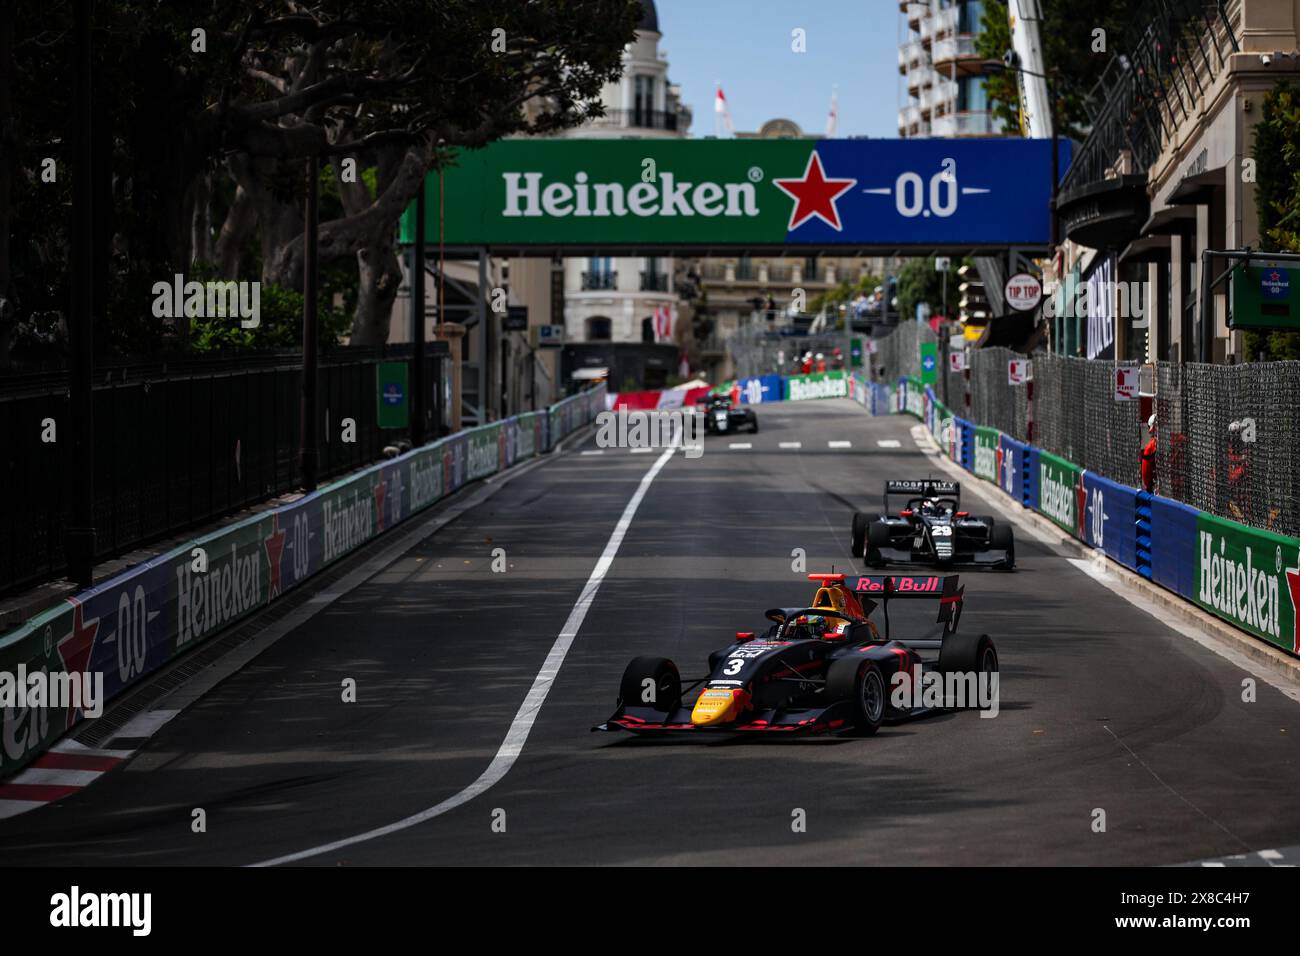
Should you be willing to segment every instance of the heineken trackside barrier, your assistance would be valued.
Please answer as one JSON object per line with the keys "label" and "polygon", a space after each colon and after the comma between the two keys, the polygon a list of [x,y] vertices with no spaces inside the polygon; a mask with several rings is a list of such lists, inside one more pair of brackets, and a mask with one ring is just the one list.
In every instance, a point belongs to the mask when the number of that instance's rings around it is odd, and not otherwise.
{"label": "heineken trackside barrier", "polygon": [[736,384],[738,389],[738,396],[741,404],[754,404],[781,401],[784,393],[782,376],[778,374],[766,375],[739,379]]}
{"label": "heineken trackside barrier", "polygon": [[[370,540],[470,482],[548,449],[555,439],[548,431],[551,412],[536,412],[458,433],[334,482],[301,499],[209,533],[102,582],[35,617],[0,640],[0,671],[9,674],[103,675],[103,701],[108,701],[169,661],[258,610]],[[80,711],[6,705],[0,715],[0,780],[14,773],[62,736],[84,715]],[[566,423],[582,413],[595,417],[599,388],[579,397],[559,413]]]}
{"label": "heineken trackside barrier", "polygon": [[841,371],[786,376],[785,381],[785,399],[791,401],[846,397],[849,393],[846,375]]}
{"label": "heineken trackside barrier", "polygon": [[1193,554],[1184,556],[1183,561],[1194,561],[1197,576],[1193,600],[1204,609],[1267,641],[1292,653],[1300,653],[1300,633],[1297,629],[1297,605],[1300,601],[1300,540],[1254,529],[1200,512],[1197,519],[1197,537]]}
{"label": "heineken trackside barrier", "polygon": [[1031,481],[1034,476],[1034,468],[1030,468],[1032,447],[1000,432],[998,466],[999,476],[998,483],[1001,488],[1028,509],[1032,507]]}
{"label": "heineken trackside barrier", "polygon": [[1197,593],[1197,561],[1189,559],[1189,555],[1195,554],[1198,546],[1198,521],[1200,513],[1197,509],[1173,499],[1152,495],[1150,503],[1151,515],[1151,580],[1189,600],[1195,600]]}
{"label": "heineken trackside barrier", "polygon": [[1085,494],[1083,520],[1083,540],[1092,547],[1105,551],[1108,556],[1131,569],[1136,569],[1136,490],[1115,482],[1089,471],[1083,471],[1083,481]]}
{"label": "heineken trackside barrier", "polygon": [[1040,449],[1038,453],[1039,467],[1039,498],[1037,510],[1066,531],[1077,536],[1082,536],[1080,521],[1081,510],[1079,504],[1082,486],[1082,469],[1070,462]]}
{"label": "heineken trackside barrier", "polygon": [[974,458],[972,470],[977,477],[996,483],[999,476],[998,465],[999,432],[995,429],[977,425],[974,429]]}

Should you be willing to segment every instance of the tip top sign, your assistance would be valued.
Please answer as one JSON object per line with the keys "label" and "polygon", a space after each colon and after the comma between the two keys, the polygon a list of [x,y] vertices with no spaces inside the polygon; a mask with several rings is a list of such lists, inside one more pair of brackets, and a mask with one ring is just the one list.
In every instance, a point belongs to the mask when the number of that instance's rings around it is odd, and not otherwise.
{"label": "tip top sign", "polygon": [[1037,307],[1042,297],[1042,286],[1040,281],[1033,276],[1026,273],[1019,273],[1008,278],[1004,291],[1006,301],[1009,307],[1017,311],[1030,311]]}

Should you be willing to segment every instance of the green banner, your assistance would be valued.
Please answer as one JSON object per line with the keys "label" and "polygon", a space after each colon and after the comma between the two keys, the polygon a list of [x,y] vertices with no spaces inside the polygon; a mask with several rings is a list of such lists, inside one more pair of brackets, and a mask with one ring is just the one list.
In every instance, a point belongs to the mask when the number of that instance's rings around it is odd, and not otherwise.
{"label": "green banner", "polygon": [[1232,309],[1229,323],[1231,328],[1300,328],[1300,270],[1265,259],[1239,267],[1232,275],[1230,281]]}
{"label": "green banner", "polygon": [[933,343],[921,343],[919,349],[920,380],[922,385],[934,385],[937,380],[937,345]]}
{"label": "green banner", "polygon": [[848,397],[848,381],[843,371],[788,376],[786,380],[785,399],[791,401],[844,397]]}
{"label": "green banner", "polygon": [[404,429],[409,427],[408,365],[405,361],[379,362],[376,367],[377,425],[381,428]]}
{"label": "green banner", "polygon": [[1300,541],[1248,527],[1201,512],[1197,521],[1196,569],[1197,573],[1196,603],[1206,610],[1288,651],[1300,654],[1300,637],[1297,633],[1297,604],[1300,600]]}
{"label": "green banner", "polygon": [[999,477],[998,472],[997,454],[1000,433],[997,429],[980,426],[975,428],[974,463],[973,471],[976,476],[996,483]]}
{"label": "green banner", "polygon": [[1047,452],[1039,451],[1040,482],[1039,511],[1065,530],[1072,534],[1078,534],[1079,498],[1082,470],[1072,463]]}

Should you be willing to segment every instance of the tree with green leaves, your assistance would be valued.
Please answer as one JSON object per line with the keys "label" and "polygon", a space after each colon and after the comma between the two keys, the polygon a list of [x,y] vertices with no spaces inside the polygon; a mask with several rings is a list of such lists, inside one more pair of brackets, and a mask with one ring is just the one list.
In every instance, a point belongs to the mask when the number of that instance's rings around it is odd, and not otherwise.
{"label": "tree with green leaves", "polygon": [[[348,268],[353,342],[384,342],[401,275],[394,246],[397,222],[431,170],[452,161],[454,148],[475,148],[512,134],[545,133],[574,126],[600,114],[601,87],[622,73],[621,53],[642,13],[639,0],[378,0],[359,5],[281,0],[212,0],[198,7],[147,0],[96,3],[93,21],[95,128],[92,134],[95,276],[75,278],[94,283],[97,313],[111,317],[96,324],[97,350],[146,350],[164,335],[146,308],[152,283],[207,262],[224,278],[253,278],[288,290],[301,288],[306,160],[317,155],[333,186],[322,198],[319,255],[326,289]],[[0,235],[17,237],[11,248],[0,242],[0,364],[24,323],[60,322],[68,298],[67,213],[72,171],[67,155],[73,0],[49,0],[45,4],[0,4]],[[46,159],[54,159],[58,177],[43,181]]]}
{"label": "tree with green leaves", "polygon": [[[1290,82],[1281,82],[1263,97],[1260,120],[1254,129],[1255,138],[1251,152],[1256,164],[1256,202],[1261,248],[1266,251],[1285,252],[1300,252],[1300,88]],[[1245,353],[1252,360],[1261,355],[1266,360],[1300,360],[1300,333],[1282,330],[1263,331],[1247,330],[1244,336]]]}

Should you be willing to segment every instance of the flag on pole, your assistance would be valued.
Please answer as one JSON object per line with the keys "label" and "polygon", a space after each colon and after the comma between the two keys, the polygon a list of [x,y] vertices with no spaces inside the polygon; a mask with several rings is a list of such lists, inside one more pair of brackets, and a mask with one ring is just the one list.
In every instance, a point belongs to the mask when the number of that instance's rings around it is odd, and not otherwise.
{"label": "flag on pole", "polygon": [[829,112],[828,115],[825,134],[827,138],[834,137],[837,129],[838,113],[837,97],[838,89],[837,85],[833,87]]}
{"label": "flag on pole", "polygon": [[671,317],[670,306],[664,305],[655,307],[654,318],[654,325],[657,341],[668,341],[671,336]]}
{"label": "flag on pole", "polygon": [[716,89],[715,104],[715,129],[716,127],[716,120],[719,116],[725,124],[729,132],[734,135],[735,130],[730,116],[727,102],[719,81]]}

